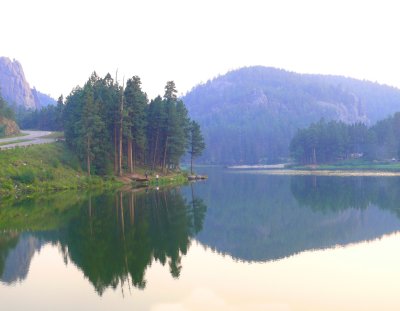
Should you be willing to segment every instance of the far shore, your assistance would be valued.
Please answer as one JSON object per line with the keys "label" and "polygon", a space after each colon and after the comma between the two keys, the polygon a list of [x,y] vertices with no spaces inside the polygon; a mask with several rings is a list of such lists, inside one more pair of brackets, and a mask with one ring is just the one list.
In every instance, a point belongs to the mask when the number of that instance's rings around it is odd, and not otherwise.
{"label": "far shore", "polygon": [[242,173],[255,173],[269,175],[295,175],[314,176],[312,175],[321,176],[333,176],[350,177],[354,176],[377,177],[381,176],[384,177],[396,177],[400,176],[400,171],[394,171],[362,170],[308,170],[286,169],[268,169],[264,170],[260,169],[261,170],[239,170],[235,172]]}

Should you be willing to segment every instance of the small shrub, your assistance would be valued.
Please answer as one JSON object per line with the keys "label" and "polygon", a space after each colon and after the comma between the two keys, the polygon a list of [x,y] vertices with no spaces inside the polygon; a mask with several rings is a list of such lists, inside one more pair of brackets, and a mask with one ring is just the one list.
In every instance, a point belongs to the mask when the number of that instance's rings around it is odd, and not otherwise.
{"label": "small shrub", "polygon": [[32,169],[27,169],[22,171],[19,174],[12,176],[12,179],[18,182],[26,184],[30,184],[34,183],[35,179],[35,175]]}

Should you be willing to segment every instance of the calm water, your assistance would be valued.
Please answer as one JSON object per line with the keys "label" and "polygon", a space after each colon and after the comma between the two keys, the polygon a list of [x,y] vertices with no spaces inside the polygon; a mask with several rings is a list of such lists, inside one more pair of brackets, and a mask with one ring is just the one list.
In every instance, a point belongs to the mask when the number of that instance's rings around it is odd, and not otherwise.
{"label": "calm water", "polygon": [[3,202],[0,208],[0,305],[2,310],[273,310],[399,310],[400,248],[400,178],[377,178],[290,176],[270,176],[257,172],[235,172],[208,168],[203,171],[209,175],[209,180],[178,188],[137,193],[64,193],[27,200],[10,206]]}

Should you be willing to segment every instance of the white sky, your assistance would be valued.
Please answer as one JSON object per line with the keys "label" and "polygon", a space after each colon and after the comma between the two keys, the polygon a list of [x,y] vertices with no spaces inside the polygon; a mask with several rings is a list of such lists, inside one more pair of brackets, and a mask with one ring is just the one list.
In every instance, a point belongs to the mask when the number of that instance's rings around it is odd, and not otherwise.
{"label": "white sky", "polygon": [[56,98],[61,94],[68,95],[74,86],[83,84],[94,70],[102,77],[109,71],[115,77],[115,70],[119,69],[119,79],[139,75],[150,98],[163,93],[166,81],[174,80],[180,93],[185,93],[198,83],[243,66],[260,65],[271,66],[304,73],[337,74],[374,81],[400,87],[400,2],[388,0],[274,0],[145,0],[141,1],[131,0],[2,0],[0,7],[0,56],[7,56],[20,61],[31,86]]}

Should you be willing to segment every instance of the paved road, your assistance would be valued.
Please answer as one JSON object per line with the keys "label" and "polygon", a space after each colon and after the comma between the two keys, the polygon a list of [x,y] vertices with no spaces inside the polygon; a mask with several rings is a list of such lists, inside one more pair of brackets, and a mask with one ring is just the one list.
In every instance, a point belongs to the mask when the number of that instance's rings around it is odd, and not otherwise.
{"label": "paved road", "polygon": [[[13,148],[19,146],[27,146],[37,144],[42,144],[51,143],[55,141],[55,139],[53,138],[43,138],[43,136],[47,136],[53,132],[47,131],[22,131],[21,132],[29,135],[10,138],[6,138],[0,139],[0,143],[10,142],[10,144],[0,146],[0,150],[3,149],[8,149]],[[27,141],[15,143],[11,143],[14,142],[18,140],[29,140]]]}

